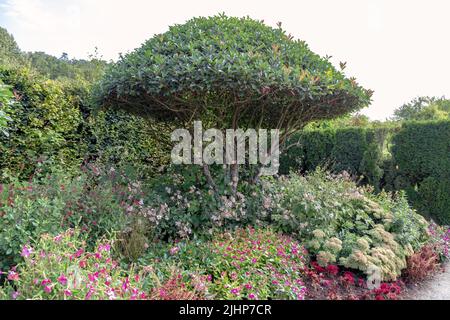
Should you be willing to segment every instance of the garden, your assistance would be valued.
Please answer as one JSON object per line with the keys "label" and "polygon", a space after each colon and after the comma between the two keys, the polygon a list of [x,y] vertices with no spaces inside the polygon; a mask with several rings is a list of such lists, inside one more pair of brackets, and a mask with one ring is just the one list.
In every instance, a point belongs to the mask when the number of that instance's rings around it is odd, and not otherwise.
{"label": "garden", "polygon": [[[443,97],[421,97],[398,108],[390,121],[372,121],[357,112],[369,105],[373,92],[344,74],[345,63],[336,68],[329,60],[311,51],[307,44],[284,31],[281,24],[274,28],[251,18],[233,18],[222,14],[206,18],[194,18],[146,41],[143,45],[112,63],[95,56],[88,60],[58,58],[39,52],[23,52],[5,28],[0,30],[0,300],[403,300],[411,289],[443,271],[450,255],[450,101]],[[250,163],[251,154],[244,151],[244,161],[227,163],[174,164],[170,156],[174,143],[170,133],[181,127],[191,132],[195,121],[201,120],[205,126],[224,132],[229,129],[277,129],[280,133],[278,174],[263,175],[264,166]],[[229,156],[215,147],[215,160]]]}

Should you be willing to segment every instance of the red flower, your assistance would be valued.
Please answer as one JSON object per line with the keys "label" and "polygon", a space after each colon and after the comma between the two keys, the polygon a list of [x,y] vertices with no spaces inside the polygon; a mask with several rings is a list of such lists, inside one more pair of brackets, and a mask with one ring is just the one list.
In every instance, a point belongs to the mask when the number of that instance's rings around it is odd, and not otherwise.
{"label": "red flower", "polygon": [[315,271],[321,273],[326,271],[326,269],[322,267],[315,261],[314,261],[310,263],[312,264],[311,265]]}
{"label": "red flower", "polygon": [[339,270],[338,266],[334,265],[331,265],[327,266],[327,272],[332,275],[334,276],[338,274],[339,272]]}

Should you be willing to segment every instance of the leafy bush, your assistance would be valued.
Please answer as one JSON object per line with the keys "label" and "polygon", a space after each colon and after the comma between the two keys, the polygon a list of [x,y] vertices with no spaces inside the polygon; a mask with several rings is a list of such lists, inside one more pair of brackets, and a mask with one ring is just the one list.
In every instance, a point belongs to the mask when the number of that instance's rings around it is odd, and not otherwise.
{"label": "leafy bush", "polygon": [[135,300],[148,298],[148,291],[145,290],[147,278],[141,273],[127,272],[119,267],[118,263],[111,258],[111,241],[99,242],[94,252],[89,252],[84,241],[78,230],[69,230],[56,236],[43,235],[34,247],[24,246],[22,250],[24,261],[15,268],[9,271],[7,277],[9,281],[4,288],[0,288],[0,298],[7,299],[29,299],[78,300],[82,299],[91,300],[103,300],[128,299]]}
{"label": "leafy bush", "polygon": [[439,256],[434,248],[430,245],[426,245],[407,259],[407,267],[404,272],[404,276],[410,281],[414,282],[418,282],[424,280],[428,277],[433,274],[438,270],[440,266],[439,261]]}
{"label": "leafy bush", "polygon": [[222,181],[216,193],[209,187],[201,171],[201,167],[192,165],[188,167],[171,167],[167,173],[155,179],[153,185],[148,187],[143,198],[144,203],[135,207],[137,214],[146,218],[150,223],[157,238],[165,240],[184,239],[201,236],[210,236],[214,231],[249,225],[255,225],[263,223],[269,216],[269,212],[264,209],[264,196],[258,185],[243,183],[239,188],[237,194],[233,195],[229,184],[222,174],[221,167],[217,172],[217,181]]}
{"label": "leafy bush", "polygon": [[3,135],[8,136],[9,136],[9,134],[7,130],[7,126],[8,122],[12,119],[7,115],[12,111],[10,110],[13,98],[13,95],[8,86],[4,85],[2,81],[0,79],[0,131]]}
{"label": "leafy bush", "polygon": [[315,254],[319,263],[324,266],[335,263],[342,265],[348,268],[357,269],[369,274],[371,269],[376,268],[380,272],[382,280],[395,280],[406,266],[406,258],[423,245],[427,239],[427,222],[410,208],[406,200],[402,194],[392,195],[383,193],[376,197],[369,189],[360,188],[345,175],[334,177],[328,176],[321,172],[317,172],[305,177],[294,175],[282,180],[274,193],[274,213],[272,217],[277,227],[286,233],[295,235],[304,242],[311,253]]}
{"label": "leafy bush", "polygon": [[12,177],[29,178],[36,168],[35,166],[38,161],[50,160],[56,165],[64,166],[66,170],[70,170],[81,164],[82,158],[85,153],[84,144],[78,131],[82,120],[76,98],[67,94],[62,83],[44,79],[32,73],[26,69],[17,70],[0,67],[0,80],[11,87],[14,92],[16,102],[9,115],[11,119],[8,123],[8,130],[9,136],[0,135],[0,166],[2,173],[0,179],[4,181]]}

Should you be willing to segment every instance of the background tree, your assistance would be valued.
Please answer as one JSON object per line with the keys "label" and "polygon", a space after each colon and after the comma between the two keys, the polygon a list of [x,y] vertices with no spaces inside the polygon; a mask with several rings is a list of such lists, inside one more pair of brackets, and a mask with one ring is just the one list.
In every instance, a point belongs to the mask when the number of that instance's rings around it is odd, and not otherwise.
{"label": "background tree", "polygon": [[0,65],[13,65],[20,64],[24,62],[21,51],[18,46],[15,40],[11,34],[9,34],[7,30],[1,27],[0,28]]}
{"label": "background tree", "polygon": [[[261,21],[256,21],[249,18],[237,18],[221,15],[208,18],[195,18],[182,25],[172,26],[168,32],[153,37],[137,50],[123,57],[108,70],[99,87],[97,97],[101,106],[121,108],[140,115],[164,121],[176,121],[188,128],[192,127],[192,120],[201,120],[208,126],[221,129],[258,128],[281,129],[281,144],[292,133],[300,129],[309,122],[321,119],[330,119],[362,108],[369,104],[372,92],[359,86],[353,78],[347,79],[341,71],[337,71],[329,61],[310,51],[306,43],[286,34],[281,28],[281,23],[275,29],[267,26]],[[238,177],[238,165],[230,165],[230,178],[236,188]],[[209,173],[208,167],[204,165],[205,175]]]}
{"label": "background tree", "polygon": [[450,119],[450,101],[444,97],[418,97],[403,105],[399,108],[394,111],[394,120],[441,120]]}

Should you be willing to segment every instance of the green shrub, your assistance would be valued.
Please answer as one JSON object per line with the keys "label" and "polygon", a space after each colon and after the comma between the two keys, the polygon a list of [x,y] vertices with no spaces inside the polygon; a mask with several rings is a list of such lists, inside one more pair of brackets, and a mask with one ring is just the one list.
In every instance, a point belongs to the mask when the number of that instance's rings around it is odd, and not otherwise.
{"label": "green shrub", "polygon": [[9,114],[8,129],[9,136],[0,135],[0,166],[2,174],[0,180],[6,181],[11,177],[18,177],[22,179],[28,179],[36,168],[37,163],[46,160],[52,161],[54,165],[64,166],[65,170],[71,170],[80,165],[85,152],[85,145],[79,132],[82,119],[75,97],[68,95],[65,91],[62,83],[44,79],[34,75],[27,69],[16,70],[0,68],[0,80],[11,87],[14,92],[16,101]]}
{"label": "green shrub", "polygon": [[237,193],[233,196],[230,184],[222,174],[222,169],[213,167],[212,172],[219,184],[217,192],[213,192],[202,173],[201,166],[191,166],[172,166],[167,173],[155,179],[153,184],[146,189],[143,206],[137,208],[138,214],[146,217],[150,220],[155,236],[163,240],[181,238],[185,239],[200,236],[210,236],[214,231],[227,229],[242,226],[260,224],[269,217],[269,212],[264,209],[264,197],[259,186],[246,183],[241,184]]}
{"label": "green shrub", "polygon": [[324,266],[334,263],[369,273],[372,267],[377,267],[383,280],[394,280],[401,274],[401,270],[406,267],[406,258],[419,248],[427,239],[427,222],[410,208],[403,194],[392,195],[385,193],[376,196],[369,190],[359,187],[346,176],[342,175],[335,177],[328,176],[321,172],[317,172],[305,177],[294,175],[282,180],[279,186],[275,186],[274,213],[272,217],[276,226],[286,233],[295,235],[304,242],[310,252],[316,255],[318,262]]}
{"label": "green shrub", "polygon": [[7,130],[8,122],[12,120],[11,119],[9,115],[11,112],[10,108],[11,108],[12,103],[13,99],[13,95],[9,87],[7,86],[0,80],[0,133],[1,133],[6,136],[10,136]]}

